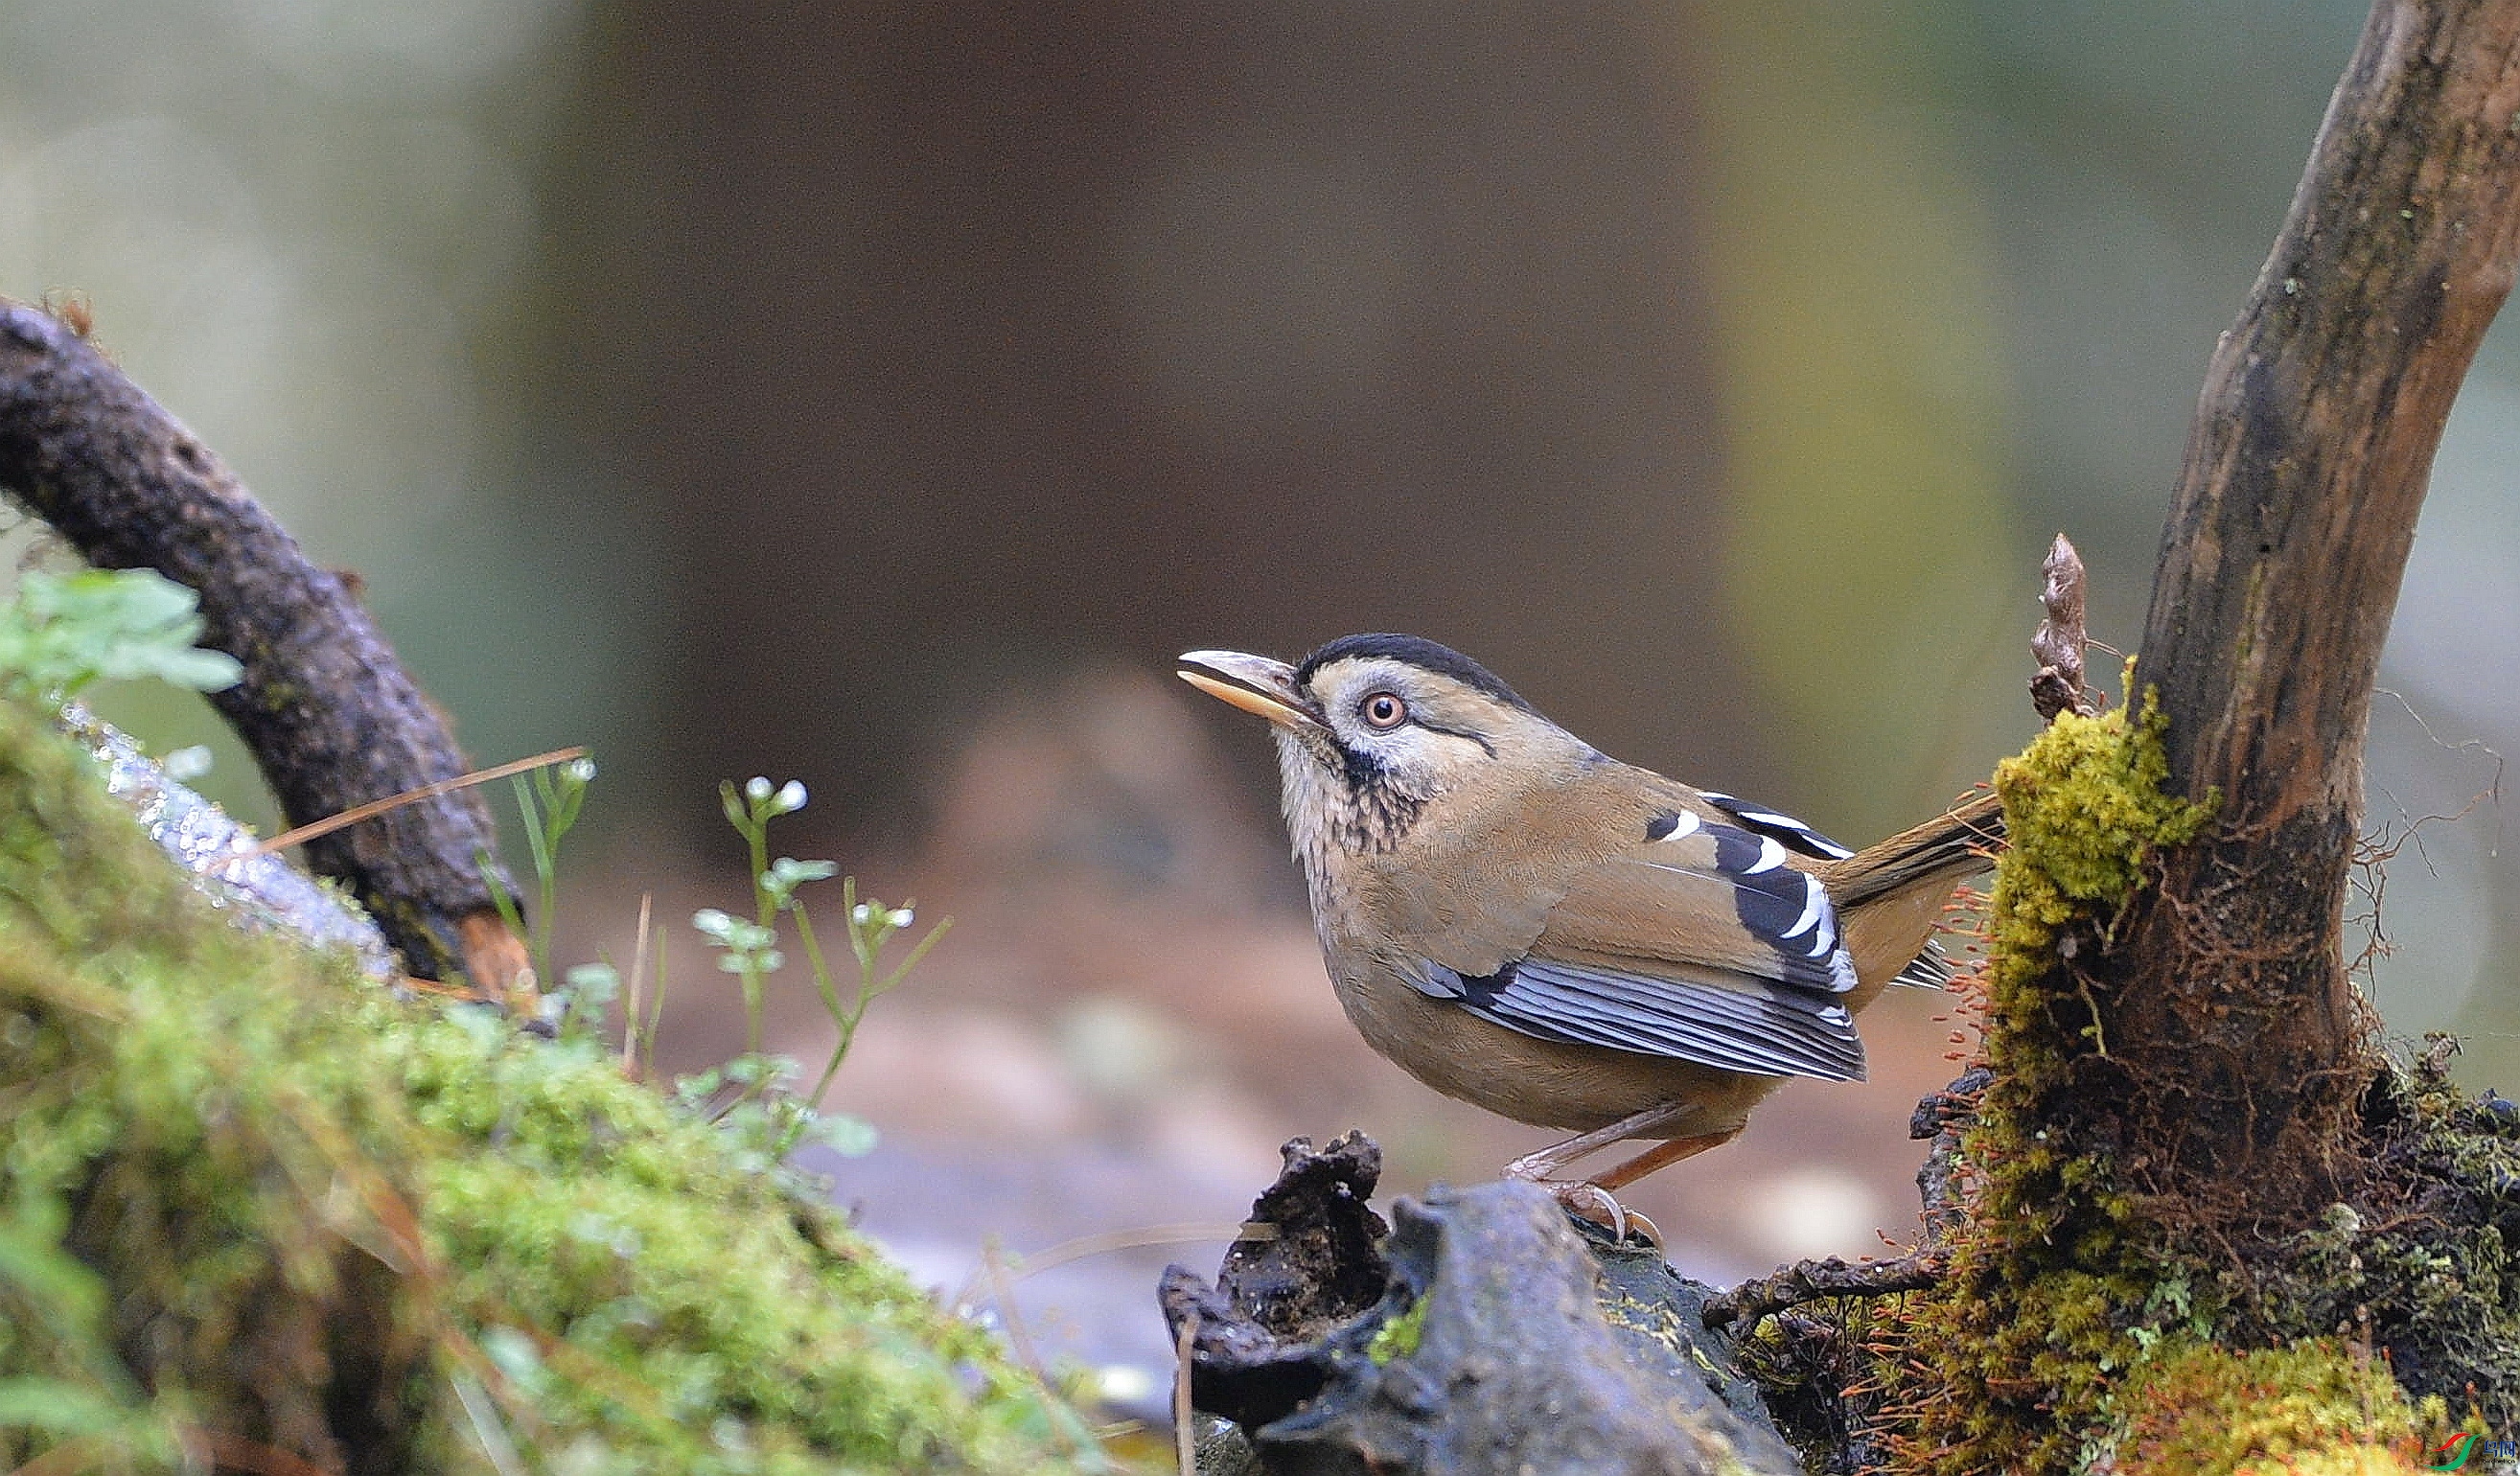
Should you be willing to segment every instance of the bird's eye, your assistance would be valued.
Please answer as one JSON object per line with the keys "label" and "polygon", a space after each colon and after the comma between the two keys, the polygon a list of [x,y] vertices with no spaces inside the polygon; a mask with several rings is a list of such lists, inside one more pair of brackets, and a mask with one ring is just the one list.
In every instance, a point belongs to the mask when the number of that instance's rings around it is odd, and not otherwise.
{"label": "bird's eye", "polygon": [[1407,707],[1400,697],[1391,693],[1378,691],[1369,694],[1359,703],[1359,711],[1368,725],[1375,730],[1388,730],[1399,726],[1408,716]]}

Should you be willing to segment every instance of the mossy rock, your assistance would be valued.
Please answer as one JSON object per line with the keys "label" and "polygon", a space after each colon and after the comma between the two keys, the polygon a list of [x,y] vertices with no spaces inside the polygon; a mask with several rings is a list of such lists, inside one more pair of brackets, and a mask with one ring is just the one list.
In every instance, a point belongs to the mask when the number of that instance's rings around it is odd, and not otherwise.
{"label": "mossy rock", "polygon": [[76,1444],[63,1470],[171,1470],[209,1455],[242,1468],[288,1469],[279,1453],[352,1472],[596,1472],[1055,1471],[1105,1465],[1076,1413],[1005,1359],[992,1339],[941,1312],[825,1207],[792,1195],[712,1131],[629,1080],[594,1044],[527,1040],[486,1010],[387,998],[341,960],[241,927],[192,889],[102,790],[94,765],[31,708],[0,701],[0,1469]]}

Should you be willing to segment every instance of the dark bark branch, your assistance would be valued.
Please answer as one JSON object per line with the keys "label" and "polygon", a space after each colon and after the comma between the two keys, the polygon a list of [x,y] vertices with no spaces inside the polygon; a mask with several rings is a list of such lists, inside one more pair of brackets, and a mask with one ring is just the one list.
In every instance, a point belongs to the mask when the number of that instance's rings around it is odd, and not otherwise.
{"label": "dark bark branch", "polygon": [[1737,1320],[1753,1323],[1764,1317],[1817,1300],[1843,1297],[1873,1297],[1926,1289],[1934,1285],[1943,1274],[1943,1255],[1940,1251],[1922,1250],[1887,1261],[1849,1263],[1837,1257],[1802,1261],[1767,1276],[1747,1280],[1706,1302],[1705,1321],[1718,1330]]}
{"label": "dark bark branch", "polygon": [[2362,817],[2362,754],[2375,672],[2440,432],[2478,342],[2511,286],[2520,223],[2520,7],[2512,0],[2379,0],[2335,94],[2286,222],[2235,327],[2222,336],[2212,360],[2167,527],[2141,650],[2138,681],[2157,688],[2167,714],[2171,786],[2190,797],[2221,796],[2207,833],[2163,858],[2163,876],[2119,930],[2117,999],[2106,1034],[2150,1114],[2133,1139],[2169,1181],[2250,1185],[2264,1209],[2305,1184],[2306,1143],[2331,1136],[2356,1089],[2364,1030],[2345,978],[2341,944],[2347,871]]}
{"label": "dark bark branch", "polygon": [[[150,567],[199,592],[208,643],[244,663],[242,683],[210,698],[248,744],[292,825],[466,773],[467,765],[443,720],[401,667],[370,617],[335,574],[316,567],[209,450],[68,326],[31,307],[0,302],[0,484],[100,567]],[[500,926],[475,858],[496,855],[493,829],[481,795],[468,790],[401,808],[306,844],[310,867],[345,882],[370,910],[414,971],[430,975],[471,953],[477,983],[504,989],[518,958]],[[481,959],[498,959],[483,979]]]}

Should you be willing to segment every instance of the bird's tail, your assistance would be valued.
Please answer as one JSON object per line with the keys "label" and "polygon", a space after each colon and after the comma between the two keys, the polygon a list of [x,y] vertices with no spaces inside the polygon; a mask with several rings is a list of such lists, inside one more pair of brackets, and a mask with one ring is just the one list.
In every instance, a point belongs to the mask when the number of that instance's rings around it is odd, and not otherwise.
{"label": "bird's tail", "polygon": [[1881,841],[1831,865],[1822,875],[1827,891],[1841,910],[1935,881],[1951,884],[1990,865],[1989,856],[2004,839],[2003,818],[1999,797],[1987,792],[1928,822]]}

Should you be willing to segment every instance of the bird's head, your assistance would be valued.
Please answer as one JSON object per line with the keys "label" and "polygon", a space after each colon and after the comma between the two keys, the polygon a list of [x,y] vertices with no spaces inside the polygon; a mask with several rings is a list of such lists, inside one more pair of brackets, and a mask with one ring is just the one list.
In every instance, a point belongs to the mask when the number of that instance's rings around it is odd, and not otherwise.
{"label": "bird's head", "polygon": [[1479,663],[1436,643],[1405,635],[1364,634],[1332,640],[1294,665],[1262,656],[1214,649],[1186,652],[1180,675],[1192,686],[1273,723],[1280,756],[1283,808],[1300,856],[1319,861],[1322,846],[1354,853],[1387,852],[1402,843],[1431,802],[1510,787],[1519,776],[1551,772],[1592,750],[1546,719]]}

